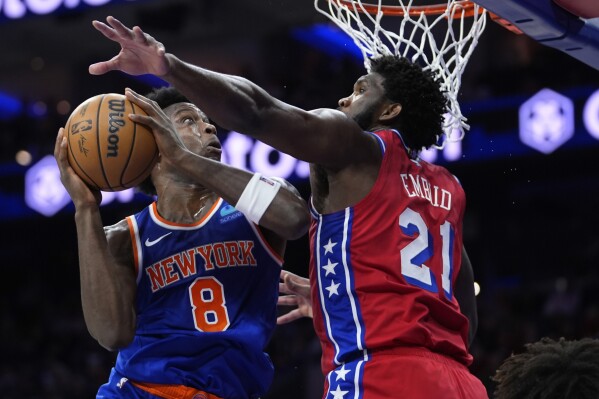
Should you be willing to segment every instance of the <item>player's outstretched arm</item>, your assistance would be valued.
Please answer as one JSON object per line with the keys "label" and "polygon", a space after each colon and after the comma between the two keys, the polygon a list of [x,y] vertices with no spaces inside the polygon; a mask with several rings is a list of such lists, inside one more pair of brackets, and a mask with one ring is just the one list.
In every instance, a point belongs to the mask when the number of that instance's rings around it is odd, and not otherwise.
{"label": "player's outstretched arm", "polygon": [[151,36],[145,33],[137,26],[130,29],[124,25],[114,17],[110,16],[106,18],[107,23],[96,21],[92,22],[93,26],[107,38],[119,44],[121,48],[119,53],[116,56],[109,60],[96,63],[89,66],[89,73],[93,75],[100,75],[115,70],[119,70],[128,74],[133,75],[152,74],[158,76],[164,75],[169,69],[168,62],[165,56],[165,49],[162,43],[158,42]]}
{"label": "player's outstretched arm", "polygon": [[[82,305],[85,321],[89,332],[102,346],[110,350],[115,350],[129,343],[133,337],[135,329],[135,279],[132,263],[125,261],[131,252],[129,233],[112,234],[113,238],[119,236],[121,241],[129,240],[128,252],[123,251],[127,245],[116,246],[112,254],[103,228],[99,208],[101,193],[88,187],[75,173],[68,163],[67,154],[67,142],[62,127],[57,136],[54,153],[58,164],[62,182],[74,203],[78,245]],[[115,244],[119,239],[111,239]],[[114,233],[118,229],[112,229]]]}
{"label": "player's outstretched arm", "polygon": [[288,323],[304,317],[313,317],[312,305],[310,298],[310,289],[309,280],[284,270],[281,270],[281,282],[279,285],[279,292],[286,295],[279,296],[278,303],[279,306],[292,306],[296,308],[278,317],[277,322],[279,325]]}
{"label": "player's outstretched arm", "polygon": [[166,53],[170,71],[162,77],[178,89],[221,127],[248,135],[298,159],[333,169],[339,169],[348,165],[370,160],[379,156],[380,151],[375,140],[363,131],[355,121],[336,109],[320,109],[308,111],[284,102],[272,96],[264,89],[245,78],[215,72],[184,62],[171,53]]}
{"label": "player's outstretched arm", "polygon": [[167,81],[198,106],[221,127],[249,135],[299,159],[333,168],[338,168],[378,156],[378,146],[370,135],[365,134],[353,120],[337,110],[329,109],[306,111],[276,99],[259,86],[244,78],[215,72],[184,62],[171,53],[166,53],[164,45],[137,27],[130,29],[114,18],[109,16],[105,23],[94,21],[92,25],[107,38],[119,44],[121,48],[118,54],[110,60],[90,65],[89,72],[96,75],[116,70],[135,75],[144,74],[153,74]]}
{"label": "player's outstretched arm", "polygon": [[[277,235],[278,239],[269,235],[269,243],[274,244],[276,240],[279,254],[284,246],[284,240],[297,239],[307,232],[310,221],[308,205],[296,189],[284,180],[270,179],[266,177],[260,179],[254,174],[196,154],[188,150],[176,132],[171,120],[157,104],[145,97],[127,88],[126,93],[127,98],[144,110],[147,115],[136,114],[128,116],[135,122],[146,125],[153,133],[163,162],[169,162],[198,183],[216,193],[245,214],[254,222]],[[251,212],[261,207],[266,208],[258,214]],[[245,191],[247,201],[240,201]],[[277,191],[274,190],[275,186],[279,187]]]}
{"label": "player's outstretched arm", "polygon": [[474,338],[478,325],[478,321],[476,299],[474,289],[474,280],[473,269],[470,260],[464,247],[462,249],[462,260],[460,270],[456,280],[455,291],[455,295],[460,307],[461,312],[469,319],[469,329],[468,344],[470,345]]}

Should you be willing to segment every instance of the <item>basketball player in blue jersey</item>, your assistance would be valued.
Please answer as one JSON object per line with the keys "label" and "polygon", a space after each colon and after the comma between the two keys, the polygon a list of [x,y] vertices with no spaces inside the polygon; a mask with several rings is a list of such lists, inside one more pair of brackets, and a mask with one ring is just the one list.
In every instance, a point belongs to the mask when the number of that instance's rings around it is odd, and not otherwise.
{"label": "basketball player in blue jersey", "polygon": [[153,399],[157,398],[220,399],[255,399],[265,394],[273,377],[273,365],[264,350],[275,328],[279,278],[286,240],[299,238],[308,230],[309,216],[307,205],[295,188],[281,179],[271,179],[220,163],[221,148],[215,129],[203,112],[173,88],[164,88],[153,92],[147,98],[128,92],[129,98],[149,115],[134,118],[153,130],[160,152],[160,160],[151,173],[151,180],[143,185],[148,193],[157,194],[157,200],[137,214],[130,216],[114,225],[103,228],[99,210],[101,194],[89,188],[74,172],[67,160],[67,144],[62,127],[58,134],[55,151],[63,183],[74,202],[79,252],[82,305],[86,324],[91,335],[105,348],[119,352],[108,382],[99,389],[97,399]]}
{"label": "basketball player in blue jersey", "polygon": [[380,399],[399,398],[422,399],[476,399],[488,397],[484,385],[467,370],[472,361],[469,346],[476,327],[476,310],[472,269],[463,247],[462,230],[465,207],[465,194],[457,178],[446,169],[419,159],[418,152],[437,143],[442,132],[443,116],[447,109],[447,101],[434,74],[400,57],[387,56],[370,59],[370,72],[357,79],[350,95],[339,100],[338,109],[303,110],[274,98],[261,88],[244,78],[217,73],[185,62],[166,51],[163,45],[137,27],[131,29],[109,16],[106,24],[94,20],[93,25],[106,37],[120,44],[121,52],[110,60],[90,65],[89,72],[97,75],[117,69],[130,74],[155,74],[178,88],[221,126],[249,135],[297,158],[311,163],[310,284],[299,284],[310,291],[309,300],[303,296],[295,315],[312,313],[315,329],[322,346],[321,366],[325,376],[324,399]]}

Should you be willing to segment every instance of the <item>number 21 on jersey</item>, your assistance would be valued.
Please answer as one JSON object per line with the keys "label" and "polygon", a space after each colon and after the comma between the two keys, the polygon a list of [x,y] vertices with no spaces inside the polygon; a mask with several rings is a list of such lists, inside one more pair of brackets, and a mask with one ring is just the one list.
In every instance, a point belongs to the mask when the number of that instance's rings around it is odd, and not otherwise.
{"label": "number 21 on jersey", "polygon": [[447,220],[440,226],[441,248],[435,243],[427,225],[421,215],[407,207],[399,217],[399,225],[402,232],[407,235],[415,238],[401,250],[401,272],[407,282],[432,292],[438,292],[437,282],[430,268],[426,265],[437,249],[442,251],[442,271],[441,280],[444,293],[448,300],[452,300],[452,289],[451,285],[453,269],[453,252],[454,230],[451,224]]}

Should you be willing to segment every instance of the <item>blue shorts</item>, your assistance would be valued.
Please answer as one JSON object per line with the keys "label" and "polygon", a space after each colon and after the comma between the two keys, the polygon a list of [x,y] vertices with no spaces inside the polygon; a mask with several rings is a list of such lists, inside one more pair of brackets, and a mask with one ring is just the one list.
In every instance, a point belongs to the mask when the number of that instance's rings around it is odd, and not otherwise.
{"label": "blue shorts", "polygon": [[125,377],[121,375],[113,368],[110,374],[109,381],[100,387],[96,397],[98,399],[159,399],[161,398],[139,388],[134,385]]}
{"label": "blue shorts", "polygon": [[[178,386],[173,386],[153,384],[144,384],[131,381],[119,373],[113,368],[107,383],[101,386],[97,394],[96,399],[220,399],[219,397],[193,388]],[[144,385],[144,388],[139,387]]]}

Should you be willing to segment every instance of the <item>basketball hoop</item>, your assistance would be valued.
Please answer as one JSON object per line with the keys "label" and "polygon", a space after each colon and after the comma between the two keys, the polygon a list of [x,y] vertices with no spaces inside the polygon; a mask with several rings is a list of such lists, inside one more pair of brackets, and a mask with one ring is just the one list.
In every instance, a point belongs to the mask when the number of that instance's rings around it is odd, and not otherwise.
{"label": "basketball hoop", "polygon": [[[408,4],[407,6],[401,5],[398,6],[372,4],[362,2],[362,7],[360,12],[365,12],[376,15],[379,10],[379,6],[384,15],[391,16],[403,16],[407,14],[414,16],[418,16],[422,13],[428,16],[444,14],[447,10],[449,4],[440,4],[417,6]],[[468,0],[455,0],[456,5],[464,9],[467,13],[468,17],[473,15],[475,11],[475,4]],[[337,0],[337,2],[345,6],[351,7],[357,1],[347,0]]]}
{"label": "basketball hoop", "polygon": [[[460,141],[469,127],[467,120],[462,114],[457,98],[461,83],[461,76],[472,53],[486,25],[486,10],[471,1],[465,0],[450,0],[442,4],[415,6],[413,0],[396,0],[400,5],[385,5],[382,0],[372,0],[378,4],[367,3],[360,0],[314,0],[316,10],[331,20],[350,37],[361,51],[366,69],[370,71],[369,58],[381,55],[397,55],[418,63],[426,70],[430,70],[439,78],[449,104],[449,112],[446,116],[443,128],[445,137],[440,147],[447,141]],[[319,7],[319,1],[326,1],[328,5],[327,9]]]}

